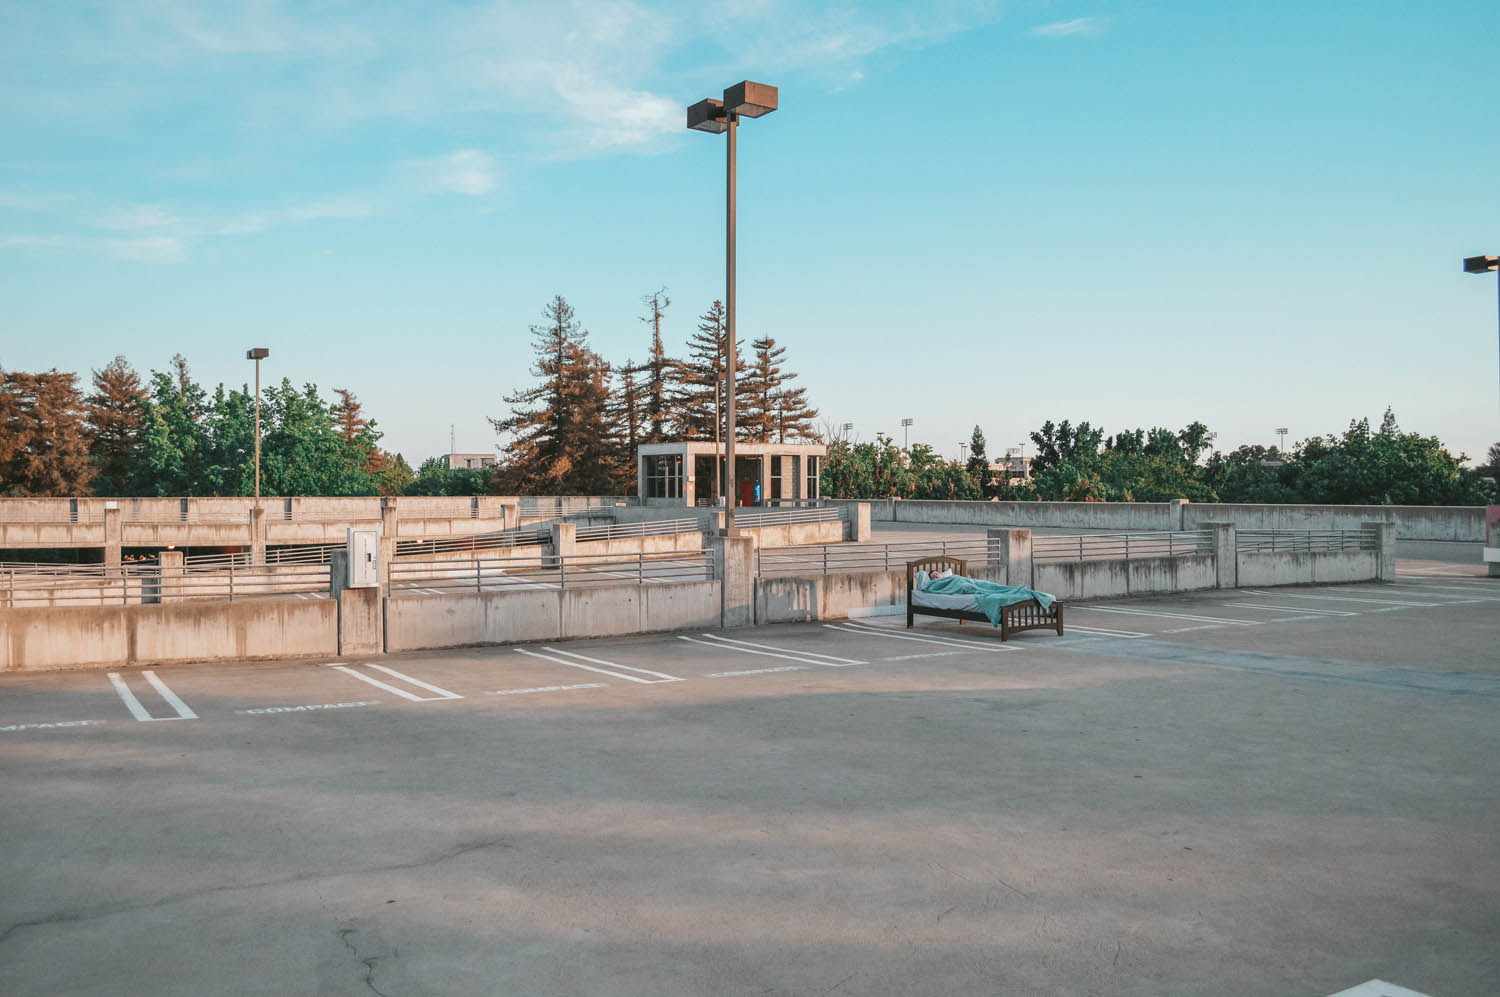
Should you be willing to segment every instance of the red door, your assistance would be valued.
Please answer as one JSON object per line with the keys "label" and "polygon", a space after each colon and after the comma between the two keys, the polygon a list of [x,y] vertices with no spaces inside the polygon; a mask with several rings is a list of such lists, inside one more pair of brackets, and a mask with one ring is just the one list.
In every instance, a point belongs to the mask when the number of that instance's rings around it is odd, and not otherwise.
{"label": "red door", "polygon": [[739,504],[743,506],[750,506],[754,505],[754,498],[755,486],[753,482],[743,481],[740,484],[740,500]]}

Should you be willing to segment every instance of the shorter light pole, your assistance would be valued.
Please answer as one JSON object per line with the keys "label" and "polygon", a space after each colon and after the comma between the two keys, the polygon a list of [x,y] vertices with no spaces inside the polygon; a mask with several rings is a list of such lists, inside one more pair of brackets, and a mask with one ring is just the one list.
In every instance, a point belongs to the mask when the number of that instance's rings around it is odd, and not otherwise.
{"label": "shorter light pole", "polygon": [[851,422],[846,422],[842,424],[842,431],[847,437],[851,432],[855,425]]}
{"label": "shorter light pole", "polygon": [[253,348],[246,351],[246,358],[255,361],[255,418],[254,441],[254,489],[255,507],[259,510],[261,485],[260,464],[260,361],[269,356],[269,348]]}
{"label": "shorter light pole", "polygon": [[909,429],[913,423],[913,418],[904,418],[900,421],[903,428],[903,449],[909,449]]}
{"label": "shorter light pole", "polygon": [[[1500,272],[1500,257],[1486,255],[1464,258],[1463,267],[1465,273],[1480,274],[1495,272]],[[1497,288],[1500,288],[1500,280],[1497,280]]]}
{"label": "shorter light pole", "polygon": [[959,444],[961,451],[960,463],[965,463],[967,454],[968,444],[962,442]]}
{"label": "shorter light pole", "polygon": [[1286,434],[1290,431],[1285,426],[1274,429],[1279,438],[1278,453],[1284,453],[1284,442]]}

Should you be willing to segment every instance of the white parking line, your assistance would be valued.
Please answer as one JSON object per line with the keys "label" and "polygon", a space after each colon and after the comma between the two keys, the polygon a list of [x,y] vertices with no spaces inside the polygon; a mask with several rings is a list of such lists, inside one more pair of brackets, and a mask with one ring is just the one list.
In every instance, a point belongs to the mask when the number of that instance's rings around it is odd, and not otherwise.
{"label": "white parking line", "polygon": [[[1073,624],[1067,624],[1066,629],[1069,634],[1075,631],[1095,636],[1129,639],[1148,637],[1149,633],[1114,629],[1086,627]],[[1036,646],[1046,646],[1041,643]]]}
{"label": "white parking line", "polygon": [[544,646],[544,650],[589,662],[607,667],[656,677],[656,681],[668,682],[684,680],[678,677],[655,671],[595,658],[551,646]]}
{"label": "white parking line", "polygon": [[577,684],[558,685],[539,687],[499,690],[487,692],[486,695],[502,696],[577,690],[585,689],[608,688],[608,683],[581,683]]}
{"label": "white parking line", "polygon": [[146,670],[141,673],[163,698],[178,714],[181,719],[198,719],[197,714],[190,709],[166,684],[157,677],[154,671]]}
{"label": "white parking line", "polygon": [[1289,593],[1273,593],[1255,590],[1245,590],[1250,594],[1290,599],[1386,605],[1401,608],[1430,608],[1440,605],[1440,603],[1418,602],[1406,600],[1379,599],[1362,597],[1306,595]]}
{"label": "white parking line", "polygon": [[925,659],[961,655],[969,652],[957,650],[952,651],[926,652],[921,653],[883,657],[878,660],[889,662]]}
{"label": "white parking line", "polygon": [[[523,648],[516,648],[517,653],[578,669],[584,670],[642,684],[656,684],[665,680],[659,679],[648,679],[618,671],[601,668],[555,656],[538,652]],[[669,681],[676,681],[680,680],[669,676]]]}
{"label": "white parking line", "polygon": [[739,653],[770,657],[800,662],[806,664],[837,668],[848,667],[847,665],[784,653],[758,650],[751,648],[703,640],[678,634],[678,639],[701,645],[715,648],[721,651],[733,651]]}
{"label": "white parking line", "polygon": [[348,709],[369,706],[380,705],[380,701],[348,701],[335,703],[237,709],[234,713],[244,715],[274,715]]}
{"label": "white parking line", "polygon": [[705,677],[734,677],[806,670],[805,666],[797,665],[790,665],[767,668],[711,673]]}
{"label": "white parking line", "polygon": [[1005,653],[1015,650],[1011,647],[982,642],[942,636],[916,636],[911,634],[889,632],[882,628],[868,627],[856,624],[822,624],[825,628],[838,630],[850,633],[891,639],[925,643],[968,650],[980,650],[992,653]]}
{"label": "white parking line", "polygon": [[76,720],[69,721],[19,723],[0,726],[0,732],[16,732],[30,730],[55,729],[94,726],[101,725],[105,721],[97,720]]}
{"label": "white parking line", "polygon": [[848,665],[854,665],[865,664],[866,662],[854,659],[850,659],[818,652],[790,649],[748,641],[728,638],[706,633],[701,636],[712,640],[737,645],[775,651],[788,651],[808,657],[825,659]]}
{"label": "white parking line", "polygon": [[1319,616],[1353,616],[1360,615],[1359,611],[1338,610],[1319,608],[1308,608],[1283,605],[1279,606],[1275,605],[1227,602],[1223,605],[1239,608],[1247,608],[1283,612],[1296,612],[1312,614]]}
{"label": "white parking line", "polygon": [[1259,625],[1259,621],[1247,621],[1182,613],[1160,612],[1112,607],[1088,606],[1073,606],[1069,609],[1075,613],[1080,611],[1101,612],[1145,617],[1149,617],[1243,626]]}
{"label": "white parking line", "polygon": [[367,662],[366,667],[375,669],[400,680],[420,688],[436,693],[440,698],[449,699],[463,699],[461,695],[441,688],[410,676],[383,665]]}
{"label": "white parking line", "polygon": [[146,710],[124,682],[119,673],[111,672],[108,677],[127,709],[136,720],[142,722],[149,722],[154,719]]}
{"label": "white parking line", "polygon": [[380,665],[368,664],[364,667],[374,668],[421,688],[439,693],[438,696],[426,697],[417,695],[411,692],[362,673],[353,668],[343,665],[335,664],[330,667],[375,687],[414,702],[425,702],[464,698],[458,695],[412,678]]}

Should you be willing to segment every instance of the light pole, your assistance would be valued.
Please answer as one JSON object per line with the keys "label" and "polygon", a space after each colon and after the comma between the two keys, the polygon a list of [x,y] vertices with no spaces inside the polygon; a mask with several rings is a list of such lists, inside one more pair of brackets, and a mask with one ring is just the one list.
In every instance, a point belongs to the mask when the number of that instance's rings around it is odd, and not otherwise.
{"label": "light pole", "polygon": [[687,107],[687,128],[716,134],[727,132],[726,183],[726,433],[726,461],[728,465],[728,498],[725,511],[725,535],[735,536],[734,513],[736,484],[735,463],[736,412],[734,383],[737,354],[735,334],[736,293],[736,159],[738,122],[741,117],[757,118],[778,108],[778,91],[776,87],[746,80],[724,90],[722,100],[706,99]]}
{"label": "light pole", "polygon": [[261,486],[260,463],[260,361],[269,356],[269,348],[253,348],[246,351],[246,359],[255,360],[255,418],[254,441],[254,488],[255,508],[260,509],[260,490]]}
{"label": "light pole", "polygon": [[1284,442],[1285,436],[1290,430],[1284,426],[1274,429],[1279,438],[1278,454],[1284,454]]}
{"label": "light pole", "polygon": [[722,426],[722,405],[725,377],[721,374],[716,376],[715,387],[715,424],[714,477],[712,498],[715,508],[719,504],[721,492],[721,479],[723,475],[723,468],[720,458],[721,432]]}
{"label": "light pole", "polygon": [[966,463],[968,444],[962,442],[959,444],[961,451],[960,463]]}
{"label": "light pole", "polygon": [[909,449],[909,428],[913,423],[913,419],[909,418],[904,418],[900,421],[903,428],[903,449]]}
{"label": "light pole", "polygon": [[[1464,272],[1472,274],[1480,274],[1492,272],[1500,272],[1500,257],[1483,255],[1463,259],[1463,266]],[[1497,288],[1500,288],[1500,280],[1497,280]]]}

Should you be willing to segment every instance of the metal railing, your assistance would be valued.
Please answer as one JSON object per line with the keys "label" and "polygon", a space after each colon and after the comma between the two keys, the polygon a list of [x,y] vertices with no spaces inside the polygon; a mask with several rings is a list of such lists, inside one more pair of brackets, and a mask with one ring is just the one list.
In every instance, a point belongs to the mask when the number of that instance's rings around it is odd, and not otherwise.
{"label": "metal railing", "polygon": [[476,558],[464,561],[396,562],[390,568],[390,596],[436,596],[469,592],[486,592],[576,588],[602,585],[679,583],[711,580],[715,577],[713,550],[664,554],[641,554],[625,558],[615,555],[541,555],[526,560]]}
{"label": "metal railing", "polygon": [[599,508],[612,508],[637,504],[634,496],[517,496],[519,515],[528,517],[547,516],[577,512]]}
{"label": "metal railing", "polygon": [[196,600],[236,600],[284,595],[324,598],[329,597],[330,569],[327,564],[243,567],[230,563],[163,569],[151,562],[136,562],[112,569],[104,565],[55,565],[11,563],[0,566],[0,605],[11,608],[81,605],[103,606]]}
{"label": "metal railing", "polygon": [[1067,561],[1156,558],[1214,553],[1213,531],[1175,531],[1104,534],[1064,535],[1032,535],[1032,557],[1034,563]]}
{"label": "metal railing", "polygon": [[1379,535],[1377,530],[1306,530],[1302,531],[1284,530],[1236,530],[1236,552],[1326,552],[1379,550]]}
{"label": "metal railing", "polygon": [[799,509],[775,509],[751,512],[735,512],[735,521],[737,526],[749,528],[800,523],[838,521],[842,519],[842,510],[837,507],[816,507]]}
{"label": "metal railing", "polygon": [[837,572],[880,571],[903,570],[907,562],[937,555],[957,557],[975,562],[974,568],[987,563],[990,548],[988,538],[979,537],[970,539],[925,541],[883,544],[856,544],[848,543],[777,548],[757,551],[757,574],[764,576],[788,576]]}
{"label": "metal railing", "polygon": [[531,527],[523,527],[498,532],[455,537],[447,537],[418,540],[398,540],[396,546],[396,558],[422,555],[449,554],[462,554],[488,550],[507,550],[537,546],[549,543],[551,538],[550,530]]}
{"label": "metal railing", "polygon": [[702,532],[703,528],[702,523],[695,518],[660,520],[621,524],[615,523],[599,526],[581,526],[576,529],[574,538],[578,541],[593,541],[661,535],[669,535]]}
{"label": "metal railing", "polygon": [[[345,543],[314,545],[291,545],[266,548],[265,565],[290,564],[326,564],[330,562],[332,551],[345,549]],[[189,554],[184,556],[184,565],[188,567],[251,567],[251,555],[250,551],[239,551],[231,553]]]}

